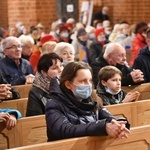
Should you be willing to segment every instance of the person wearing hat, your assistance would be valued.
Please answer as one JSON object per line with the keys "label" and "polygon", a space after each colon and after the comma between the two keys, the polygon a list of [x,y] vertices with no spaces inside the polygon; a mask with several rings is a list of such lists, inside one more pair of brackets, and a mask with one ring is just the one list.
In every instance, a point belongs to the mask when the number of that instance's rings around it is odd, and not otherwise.
{"label": "person wearing hat", "polygon": [[76,38],[74,40],[73,38],[72,45],[74,46],[75,50],[75,60],[80,61],[88,62],[89,64],[89,49],[91,42],[92,41],[88,40],[88,36],[86,31],[85,28],[81,28],[79,29],[78,29]]}
{"label": "person wearing hat", "polygon": [[65,25],[64,25],[60,27],[59,32],[59,38],[58,36],[59,42],[65,42],[70,43],[71,42],[70,39],[70,33],[69,28]]}
{"label": "person wearing hat", "polygon": [[133,67],[135,69],[140,69],[143,73],[144,77],[144,81],[145,83],[150,82],[150,71],[149,73],[150,67],[150,28],[148,28],[148,30],[146,32],[146,40],[147,46],[143,47],[145,48],[140,49],[140,51],[134,62]]}
{"label": "person wearing hat", "polygon": [[48,34],[44,36],[40,39],[39,45],[37,49],[37,50],[34,51],[30,57],[30,59],[29,60],[33,68],[33,69],[35,73],[37,69],[37,65],[40,58],[41,57],[42,45],[47,42],[51,41],[58,42],[58,40],[52,35]]}
{"label": "person wearing hat", "polygon": [[92,63],[96,61],[96,60],[102,52],[103,46],[108,43],[110,42],[106,39],[105,34],[105,32],[103,28],[99,28],[95,30],[95,40],[91,43],[90,48],[89,54],[90,62]]}

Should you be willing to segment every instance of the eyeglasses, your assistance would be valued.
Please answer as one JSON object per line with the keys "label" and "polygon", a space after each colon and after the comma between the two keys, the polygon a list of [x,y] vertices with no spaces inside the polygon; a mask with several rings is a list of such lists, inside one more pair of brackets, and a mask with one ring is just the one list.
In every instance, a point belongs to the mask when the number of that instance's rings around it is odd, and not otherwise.
{"label": "eyeglasses", "polygon": [[22,45],[12,45],[12,46],[5,49],[13,49],[14,50],[23,48],[20,46]]}
{"label": "eyeglasses", "polygon": [[117,54],[113,53],[111,54],[121,58],[125,58],[126,56],[126,54]]}

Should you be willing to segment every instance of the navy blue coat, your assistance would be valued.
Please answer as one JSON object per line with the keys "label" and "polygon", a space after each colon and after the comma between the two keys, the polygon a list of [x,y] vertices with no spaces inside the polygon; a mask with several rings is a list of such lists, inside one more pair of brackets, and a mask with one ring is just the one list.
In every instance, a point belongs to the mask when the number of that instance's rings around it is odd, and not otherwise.
{"label": "navy blue coat", "polygon": [[52,80],[51,83],[50,90],[51,92],[50,99],[47,103],[46,108],[46,115],[47,131],[48,141],[52,141],[62,139],[75,137],[88,136],[100,136],[107,135],[106,130],[106,122],[110,121],[110,120],[115,117],[109,113],[105,108],[101,107],[102,108],[97,108],[96,102],[91,101],[91,99],[89,98],[85,100],[79,101],[73,96],[72,92],[69,94],[61,90],[58,83],[57,84],[56,80]]}
{"label": "navy blue coat", "polygon": [[12,85],[20,85],[25,84],[25,76],[29,75],[30,74],[34,74],[32,67],[28,61],[24,59],[21,58],[20,60],[20,64],[18,67],[14,61],[6,56],[6,57],[1,60],[0,63],[0,70],[2,71],[4,79],[8,82],[6,83],[8,83]]}

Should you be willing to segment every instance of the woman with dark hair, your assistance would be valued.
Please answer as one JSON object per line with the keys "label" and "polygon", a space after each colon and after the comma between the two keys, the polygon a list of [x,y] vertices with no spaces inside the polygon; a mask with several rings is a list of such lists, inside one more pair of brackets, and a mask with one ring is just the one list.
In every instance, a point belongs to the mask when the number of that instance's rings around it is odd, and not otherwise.
{"label": "woman with dark hair", "polygon": [[32,116],[45,114],[45,106],[50,95],[49,90],[49,88],[51,80],[53,77],[61,75],[61,73],[63,69],[62,62],[62,58],[58,56],[58,55],[54,53],[49,53],[51,54],[44,54],[40,59],[37,66],[37,72],[35,76],[35,81],[34,79],[33,85],[29,93],[27,108],[27,111],[26,116]]}
{"label": "woman with dark hair", "polygon": [[69,138],[87,136],[97,136],[108,135],[115,138],[128,138],[129,130],[124,126],[128,124],[126,118],[119,121],[104,108],[102,107],[101,102],[98,97],[92,89],[92,74],[91,69],[87,63],[81,62],[72,62],[66,65],[61,75],[60,84],[59,84],[57,79],[54,78],[51,82],[50,89],[51,94],[50,99],[47,103],[46,108],[46,113],[47,131],[48,141],[52,141],[57,140]]}

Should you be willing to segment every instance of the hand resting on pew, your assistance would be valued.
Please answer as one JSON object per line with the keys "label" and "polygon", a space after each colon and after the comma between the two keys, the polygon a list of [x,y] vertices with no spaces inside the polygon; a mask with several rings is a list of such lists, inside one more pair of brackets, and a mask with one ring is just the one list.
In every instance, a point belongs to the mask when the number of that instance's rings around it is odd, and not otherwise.
{"label": "hand resting on pew", "polygon": [[4,100],[7,99],[12,98],[12,92],[10,91],[11,89],[11,85],[9,84],[0,84],[0,100]]}
{"label": "hand resting on pew", "polygon": [[122,102],[124,103],[137,101],[140,95],[141,94],[137,91],[133,91],[135,92],[131,92],[127,93],[127,94]]}

